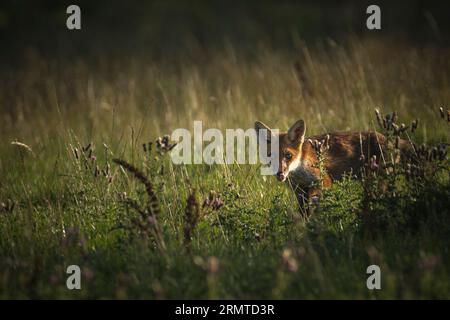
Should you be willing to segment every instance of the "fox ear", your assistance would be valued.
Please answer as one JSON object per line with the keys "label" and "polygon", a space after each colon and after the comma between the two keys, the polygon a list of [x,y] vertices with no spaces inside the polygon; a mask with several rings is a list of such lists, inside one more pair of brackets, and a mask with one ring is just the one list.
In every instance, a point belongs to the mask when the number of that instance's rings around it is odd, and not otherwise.
{"label": "fox ear", "polygon": [[305,120],[298,120],[297,122],[292,125],[288,131],[288,136],[291,142],[302,143],[303,143],[305,134],[306,128],[304,121]]}
{"label": "fox ear", "polygon": [[255,128],[258,139],[259,139],[259,130],[265,129],[266,131],[267,129],[267,136],[268,142],[270,142],[272,134],[272,132],[270,128],[266,125],[263,123],[259,121],[256,121],[255,124]]}

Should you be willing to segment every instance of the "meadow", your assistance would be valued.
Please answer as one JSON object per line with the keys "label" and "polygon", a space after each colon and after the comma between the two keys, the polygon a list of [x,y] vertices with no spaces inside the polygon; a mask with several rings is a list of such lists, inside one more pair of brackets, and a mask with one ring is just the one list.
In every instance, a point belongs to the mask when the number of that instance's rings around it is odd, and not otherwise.
{"label": "meadow", "polygon": [[[294,48],[288,51],[261,44],[245,56],[230,43],[207,52],[193,46],[190,53],[175,59],[153,59],[142,54],[125,58],[108,58],[50,59],[30,49],[18,67],[3,66],[0,77],[0,298],[33,298],[204,299],[208,298],[241,299],[450,299],[450,186],[448,157],[430,156],[425,169],[412,178],[412,171],[393,171],[389,174],[370,173],[361,181],[346,179],[328,190],[310,218],[300,215],[293,193],[273,177],[261,177],[258,165],[173,165],[164,142],[158,139],[178,128],[192,129],[193,120],[202,120],[204,128],[252,128],[255,120],[260,120],[272,127],[287,129],[297,118],[306,120],[307,136],[337,130],[380,130],[374,109],[379,109],[382,116],[396,110],[399,124],[420,120],[417,130],[403,132],[419,145],[423,143],[430,147],[448,142],[449,128],[447,110],[450,99],[450,52],[447,48],[428,45],[420,47],[402,41],[353,38],[340,42],[325,40],[310,45],[296,39]],[[79,264],[82,271],[82,290],[66,289],[66,267]],[[366,268],[372,264],[381,266],[382,290],[368,290]],[[389,187],[380,187],[382,179]]]}

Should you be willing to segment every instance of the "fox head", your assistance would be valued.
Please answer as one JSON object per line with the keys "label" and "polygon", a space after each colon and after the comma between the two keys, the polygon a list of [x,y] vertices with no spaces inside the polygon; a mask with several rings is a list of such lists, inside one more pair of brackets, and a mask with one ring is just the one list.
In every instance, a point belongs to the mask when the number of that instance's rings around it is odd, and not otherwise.
{"label": "fox head", "polygon": [[[302,155],[302,147],[304,142],[306,126],[303,120],[299,120],[291,126],[287,132],[283,132],[275,135],[270,128],[262,122],[258,121],[255,122],[255,128],[259,139],[259,130],[263,129],[267,130],[268,144],[267,148],[268,152],[267,156],[278,160],[278,168],[274,173],[279,181],[285,181],[288,177],[290,172],[294,171],[300,164]],[[270,153],[270,144],[273,139],[278,139],[279,148],[278,149],[278,157],[273,157]]]}

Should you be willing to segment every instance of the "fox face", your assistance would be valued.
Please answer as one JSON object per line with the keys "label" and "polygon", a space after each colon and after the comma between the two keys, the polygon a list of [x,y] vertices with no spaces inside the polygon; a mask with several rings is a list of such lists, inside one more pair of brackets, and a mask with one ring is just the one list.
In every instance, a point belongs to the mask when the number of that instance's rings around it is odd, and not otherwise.
{"label": "fox face", "polygon": [[[290,127],[290,129],[286,132],[276,134],[266,125],[259,121],[254,122],[257,133],[263,129],[267,130],[268,144],[268,151],[267,156],[277,160],[274,167],[272,164],[273,171],[274,174],[279,181],[286,181],[290,173],[298,169],[298,168],[302,163],[302,147],[304,142],[305,132],[305,124],[303,120],[298,120],[295,124]],[[270,145],[273,139],[278,139],[278,154],[274,155],[270,154]]]}

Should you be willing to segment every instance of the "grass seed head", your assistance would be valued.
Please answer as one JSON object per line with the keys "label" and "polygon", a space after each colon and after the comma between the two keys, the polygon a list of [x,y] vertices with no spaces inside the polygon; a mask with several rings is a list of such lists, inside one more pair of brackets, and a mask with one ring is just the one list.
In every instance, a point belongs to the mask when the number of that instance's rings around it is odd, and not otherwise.
{"label": "grass seed head", "polygon": [[187,200],[185,211],[184,237],[185,245],[190,245],[192,235],[196,227],[200,217],[200,207],[197,198],[195,189],[194,191],[193,189]]}
{"label": "grass seed head", "polygon": [[131,173],[132,173],[135,178],[143,184],[144,184],[148,198],[147,208],[150,213],[158,216],[160,212],[160,208],[158,199],[154,190],[153,184],[151,182],[142,172],[127,162],[123,160],[117,158],[112,161],[118,164]]}
{"label": "grass seed head", "polygon": [[292,250],[290,249],[284,249],[282,253],[282,261],[285,268],[290,272],[294,273],[298,271],[298,265],[297,261],[293,256]]}
{"label": "grass seed head", "polygon": [[377,109],[375,109],[375,111],[377,122],[381,129],[382,127],[383,129],[383,121],[379,110]]}
{"label": "grass seed head", "polygon": [[419,124],[419,119],[415,119],[411,124],[411,133],[414,133],[416,130]]}

